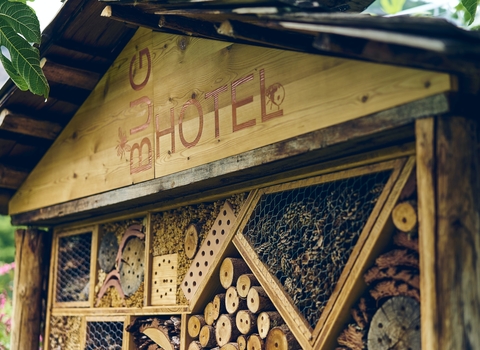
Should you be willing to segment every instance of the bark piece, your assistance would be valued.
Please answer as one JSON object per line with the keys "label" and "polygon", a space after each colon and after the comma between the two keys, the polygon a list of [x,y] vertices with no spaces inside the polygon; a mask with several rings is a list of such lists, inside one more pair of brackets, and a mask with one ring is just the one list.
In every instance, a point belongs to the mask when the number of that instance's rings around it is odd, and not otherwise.
{"label": "bark piece", "polygon": [[267,294],[263,288],[258,286],[253,286],[255,287],[250,288],[249,292],[247,296],[247,305],[249,310],[253,313],[257,313],[263,311],[270,311],[275,309]]}
{"label": "bark piece", "polygon": [[416,300],[407,297],[399,296],[390,299],[386,301],[373,317],[371,325],[368,334],[368,349],[373,350],[402,349],[421,349],[420,320],[420,305]]}
{"label": "bark piece", "polygon": [[264,340],[257,334],[253,334],[249,336],[247,343],[247,350],[264,350],[265,348]]}
{"label": "bark piece", "polygon": [[418,253],[419,250],[418,245],[419,243],[417,234],[406,233],[398,230],[394,236],[394,244],[398,246],[410,249],[415,251]]}
{"label": "bark piece", "polygon": [[271,328],[283,325],[284,321],[279,313],[275,311],[270,311],[266,312],[261,312],[257,318],[257,322],[258,334],[264,339],[266,338]]}
{"label": "bark piece", "polygon": [[382,255],[376,259],[376,265],[381,269],[390,267],[395,266],[408,266],[416,268],[420,267],[419,266],[419,262],[418,255],[405,249],[396,249],[388,252]]}
{"label": "bark piece", "polygon": [[415,201],[406,201],[400,203],[396,205],[392,212],[392,216],[393,222],[396,228],[401,231],[406,232],[411,232],[416,229],[418,220],[417,215],[417,206]]}
{"label": "bark piece", "polygon": [[109,273],[111,271],[115,268],[115,262],[117,254],[119,247],[118,240],[113,232],[109,232],[104,234],[101,241],[98,254],[98,262],[100,267],[105,273]]}
{"label": "bark piece", "polygon": [[190,223],[185,233],[184,250],[186,255],[189,259],[193,259],[194,258],[198,248],[199,236],[200,230],[199,226],[195,223]]}
{"label": "bark piece", "polygon": [[227,289],[226,293],[225,302],[225,306],[226,310],[229,314],[233,314],[237,312],[238,310],[247,308],[247,302],[245,299],[241,299],[238,295],[237,291],[235,287],[232,286]]}
{"label": "bark piece", "polygon": [[252,274],[243,274],[237,279],[237,283],[236,285],[239,296],[243,298],[246,298],[251,287],[254,286],[258,286],[260,285],[256,277]]}
{"label": "bark piece", "polygon": [[235,283],[241,275],[244,274],[250,273],[248,266],[242,259],[238,258],[225,258],[220,268],[220,281],[222,286],[226,289],[233,285],[234,281]]}
{"label": "bark piece", "polygon": [[408,284],[396,282],[392,280],[387,281],[383,281],[376,284],[374,288],[370,290],[370,293],[375,300],[379,300],[386,297],[403,296],[411,297],[420,303],[420,294],[418,290],[411,288]]}
{"label": "bark piece", "polygon": [[362,330],[357,327],[353,325],[349,325],[340,335],[337,340],[338,344],[346,347],[352,350],[360,350],[365,349],[363,339],[365,334]]}
{"label": "bark piece", "polygon": [[257,319],[257,315],[256,315],[252,313],[248,310],[240,310],[236,315],[236,325],[238,329],[241,333],[246,335],[249,334],[253,333],[256,325]]}
{"label": "bark piece", "polygon": [[215,333],[215,329],[214,327],[207,324],[202,327],[200,331],[199,337],[199,341],[203,348],[204,347],[212,347],[216,346]]}
{"label": "bark piece", "polygon": [[215,330],[215,335],[217,344],[221,347],[228,343],[233,342],[237,339],[240,333],[236,326],[235,317],[231,316],[232,315],[222,314],[218,319]]}
{"label": "bark piece", "polygon": [[265,344],[265,350],[280,350],[299,349],[301,348],[295,338],[286,325],[281,326],[272,328],[268,334]]}
{"label": "bark piece", "polygon": [[364,276],[364,279],[367,284],[371,284],[380,281],[378,280],[389,279],[406,283],[412,287],[418,289],[420,288],[419,283],[420,283],[418,271],[412,270],[401,269],[397,267],[392,267],[381,269],[375,266],[369,270]]}
{"label": "bark piece", "polygon": [[194,339],[197,339],[199,335],[201,328],[206,324],[204,316],[200,315],[192,315],[189,319],[188,321],[187,328],[189,336]]}

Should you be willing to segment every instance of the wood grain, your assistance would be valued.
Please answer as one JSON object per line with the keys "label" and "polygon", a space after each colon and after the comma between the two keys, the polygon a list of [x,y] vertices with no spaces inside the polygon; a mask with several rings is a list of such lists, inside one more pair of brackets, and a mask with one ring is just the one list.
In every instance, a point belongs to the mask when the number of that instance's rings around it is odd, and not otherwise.
{"label": "wood grain", "polygon": [[150,32],[144,28],[135,35],[52,146],[43,159],[11,201],[10,211],[14,214],[96,194],[152,179],[159,178],[287,139],[439,93],[451,90],[450,76],[446,74],[313,55]]}

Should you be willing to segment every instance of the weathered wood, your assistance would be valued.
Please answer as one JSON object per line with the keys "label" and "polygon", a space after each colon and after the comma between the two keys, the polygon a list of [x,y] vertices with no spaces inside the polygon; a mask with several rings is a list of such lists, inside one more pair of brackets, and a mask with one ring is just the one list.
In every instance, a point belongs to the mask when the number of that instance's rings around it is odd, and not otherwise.
{"label": "weathered wood", "polygon": [[435,245],[435,269],[437,308],[437,329],[438,349],[480,349],[480,333],[475,325],[480,324],[480,261],[478,257],[480,253],[480,204],[478,194],[480,192],[477,139],[478,125],[476,120],[471,120],[460,117],[438,117],[435,136],[436,144],[436,215],[437,221]]}
{"label": "weathered wood", "polygon": [[[201,187],[203,191],[218,192],[219,187],[224,186],[227,178],[229,186],[238,190],[240,182],[245,181],[245,177],[250,179],[247,184],[242,184],[241,187],[258,185],[262,176],[278,176],[277,172],[283,172],[330,157],[334,154],[339,157],[351,154],[353,149],[357,152],[369,150],[369,141],[374,134],[376,144],[398,142],[403,142],[411,131],[407,126],[417,118],[422,117],[430,113],[437,114],[447,112],[450,108],[447,97],[441,94],[354,120],[302,135],[291,140],[284,141],[221,160],[187,170],[152,181],[133,185],[104,194],[93,195],[66,203],[49,206],[40,210],[20,208],[12,212],[12,222],[17,225],[34,223],[49,224],[89,217],[94,214],[105,214],[107,207],[108,212],[126,210],[130,211],[132,206],[145,205],[154,205],[157,209],[159,201],[172,201],[185,195],[196,196]],[[410,149],[405,148],[402,153],[411,154]],[[217,174],[216,178],[211,178],[212,170]]]}
{"label": "weathered wood", "polygon": [[226,258],[222,263],[219,276],[221,285],[226,289],[233,285],[238,279],[242,274],[249,273],[250,271],[247,264],[240,258]]}
{"label": "weathered wood", "polygon": [[264,340],[267,336],[271,328],[283,325],[284,321],[279,313],[275,311],[265,311],[267,312],[262,312],[258,315],[257,319],[257,323],[258,333]]}
{"label": "weathered wood", "polygon": [[241,299],[238,295],[236,288],[233,285],[226,290],[225,305],[226,311],[230,314],[235,314],[238,310],[245,309],[247,306],[247,302],[245,299]]}
{"label": "weathered wood", "polygon": [[189,318],[187,328],[189,336],[195,339],[198,338],[201,328],[206,324],[204,316],[200,315],[193,315]]}
{"label": "weathered wood", "polygon": [[20,229],[15,231],[15,244],[16,248],[15,259],[16,265],[15,270],[13,294],[13,315],[12,319],[10,344],[12,349],[38,349],[41,332],[42,314],[42,301],[44,284],[48,268],[48,259],[50,252],[50,236],[47,232],[35,229]]}
{"label": "weathered wood", "polygon": [[214,327],[207,324],[202,327],[199,336],[199,341],[203,348],[204,347],[214,347],[216,344],[216,340],[215,336],[216,330]]}
{"label": "weathered wood", "polygon": [[246,298],[251,287],[254,286],[258,286],[260,285],[256,277],[252,274],[244,274],[240,276],[239,276],[237,280],[236,286],[238,295],[243,298]]}
{"label": "weathered wood", "polygon": [[420,307],[419,302],[407,297],[393,297],[385,302],[374,315],[368,333],[368,350],[386,350],[394,348],[401,349],[421,349],[420,320]]}
{"label": "weathered wood", "polygon": [[217,344],[221,347],[228,343],[233,342],[237,339],[240,333],[236,326],[235,316],[224,314],[219,317],[216,325],[215,332],[215,336]]}
{"label": "weathered wood", "polygon": [[237,314],[236,315],[236,325],[238,329],[241,333],[245,335],[253,333],[256,328],[257,316],[249,311],[250,310],[239,310]]}
{"label": "weathered wood", "polygon": [[22,134],[50,140],[54,140],[62,130],[62,126],[59,124],[47,121],[34,119],[27,116],[15,113],[7,109],[3,109],[0,113],[0,129]]}
{"label": "weathered wood", "polygon": [[421,290],[422,291],[420,309],[421,307],[422,349],[439,349],[437,305],[435,266],[436,256],[435,252],[436,232],[436,176],[435,171],[436,167],[435,163],[435,118],[432,117],[428,118],[416,120],[415,128],[417,156],[416,157],[418,210],[419,224],[419,249],[422,253],[420,255],[419,267],[421,272],[420,278]]}
{"label": "weathered wood", "polygon": [[184,250],[186,255],[189,259],[193,259],[194,258],[197,251],[199,240],[199,236],[200,230],[196,223],[191,223],[187,228],[186,232],[185,233],[185,237]]}
{"label": "weathered wood", "polygon": [[262,311],[269,311],[274,310],[273,305],[264,289],[258,286],[253,286],[249,291],[247,298],[247,305],[249,310],[253,313],[258,313]]}
{"label": "weathered wood", "polygon": [[27,177],[28,176],[28,172],[22,169],[16,167],[12,167],[4,165],[5,164],[0,164],[0,187],[11,189],[18,189]]}
{"label": "weathered wood", "polygon": [[395,227],[399,230],[403,232],[411,232],[415,230],[417,225],[417,217],[416,202],[412,201],[406,201],[400,203],[396,205],[392,212],[392,217]]}
{"label": "weathered wood", "polygon": [[0,188],[0,215],[8,215],[8,206],[9,202],[12,197],[14,193],[14,190],[12,190]]}
{"label": "weathered wood", "polygon": [[205,307],[204,312],[204,319],[206,324],[209,325],[213,325],[214,321],[215,323],[216,317],[215,319],[216,311],[213,302],[209,302]]}
{"label": "weathered wood", "polygon": [[100,77],[98,73],[94,72],[67,66],[55,62],[47,58],[42,59],[44,73],[47,78],[49,82],[53,82],[64,85],[70,85],[79,88],[88,90],[92,90],[97,84]]}
{"label": "weathered wood", "polygon": [[284,325],[279,327],[275,327],[271,329],[266,339],[265,344],[265,350],[291,350],[301,348],[293,335],[286,325]]}
{"label": "weathered wood", "polygon": [[265,343],[263,339],[257,334],[252,334],[248,337],[247,346],[247,350],[264,350],[265,348]]}

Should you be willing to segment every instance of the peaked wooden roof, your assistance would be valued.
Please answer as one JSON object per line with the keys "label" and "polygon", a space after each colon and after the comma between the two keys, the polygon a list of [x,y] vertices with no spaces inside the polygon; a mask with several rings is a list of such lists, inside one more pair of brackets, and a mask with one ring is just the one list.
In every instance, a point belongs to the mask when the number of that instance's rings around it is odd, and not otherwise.
{"label": "peaked wooden roof", "polygon": [[373,0],[194,0],[158,0],[154,1],[124,0],[68,0],[54,20],[44,31],[40,51],[45,63],[44,70],[51,87],[49,100],[18,90],[10,80],[0,92],[0,214],[6,214],[9,200],[76,112],[139,26],[165,32],[311,53],[344,57],[455,73],[459,78],[460,89],[471,94],[477,94],[480,86],[477,78],[480,62],[480,34],[460,29],[442,19],[397,17],[385,18],[358,14]]}

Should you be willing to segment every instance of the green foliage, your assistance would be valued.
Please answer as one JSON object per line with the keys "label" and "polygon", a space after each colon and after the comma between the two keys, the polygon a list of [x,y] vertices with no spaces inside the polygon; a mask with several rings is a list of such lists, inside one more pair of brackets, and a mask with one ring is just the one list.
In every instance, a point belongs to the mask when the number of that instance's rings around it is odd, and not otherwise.
{"label": "green foliage", "polygon": [[457,8],[464,11],[465,15],[464,19],[467,24],[468,25],[472,24],[475,18],[478,3],[477,0],[461,0],[459,5]]}
{"label": "green foliage", "polygon": [[385,13],[390,14],[394,14],[401,11],[406,1],[407,0],[380,0],[381,6]]}
{"label": "green foliage", "polygon": [[32,44],[40,44],[41,40],[41,36],[39,22],[34,12],[29,6],[25,4],[25,0],[16,1],[0,0],[0,46],[8,51],[10,57],[8,57],[2,52],[0,52],[0,60],[9,76],[16,85],[23,91],[28,90],[38,95],[42,95],[47,99],[49,91],[49,86],[40,66],[39,50]]}
{"label": "green foliage", "polygon": [[10,217],[6,216],[0,216],[0,266],[3,263],[9,263],[14,261],[14,257],[15,251],[14,234],[15,228],[11,226],[10,221]]}

